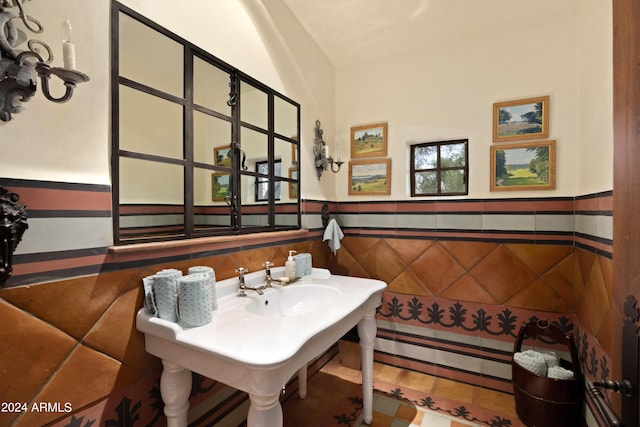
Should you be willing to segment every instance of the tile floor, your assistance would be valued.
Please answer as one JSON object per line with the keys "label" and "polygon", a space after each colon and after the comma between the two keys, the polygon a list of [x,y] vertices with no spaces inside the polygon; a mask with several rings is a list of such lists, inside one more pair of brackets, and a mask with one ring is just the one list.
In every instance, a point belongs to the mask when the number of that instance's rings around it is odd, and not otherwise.
{"label": "tile floor", "polygon": [[[382,364],[374,363],[374,415],[371,427],[477,427],[490,425],[495,426],[522,427],[516,416],[514,400],[511,395],[493,391]],[[343,367],[337,355],[308,380],[308,391],[306,399],[300,399],[296,392],[286,390],[293,395],[287,396],[283,405],[284,427],[319,427],[342,426],[356,427],[367,426],[362,420],[361,379],[361,371]]]}

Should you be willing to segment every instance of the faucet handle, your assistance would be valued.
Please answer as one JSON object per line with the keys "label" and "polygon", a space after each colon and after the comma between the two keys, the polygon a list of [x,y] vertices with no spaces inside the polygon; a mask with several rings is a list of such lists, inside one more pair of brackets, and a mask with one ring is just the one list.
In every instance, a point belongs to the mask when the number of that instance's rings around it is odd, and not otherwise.
{"label": "faucet handle", "polygon": [[267,270],[274,266],[274,264],[272,262],[268,261],[266,261],[263,265]]}
{"label": "faucet handle", "polygon": [[235,272],[239,273],[241,275],[248,273],[249,271],[243,267],[237,267],[239,268],[235,269]]}

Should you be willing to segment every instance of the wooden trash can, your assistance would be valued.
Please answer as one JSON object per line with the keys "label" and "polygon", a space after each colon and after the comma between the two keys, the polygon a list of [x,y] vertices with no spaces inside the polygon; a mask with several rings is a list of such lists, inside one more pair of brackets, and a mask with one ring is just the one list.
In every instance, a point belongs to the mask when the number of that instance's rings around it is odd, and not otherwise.
{"label": "wooden trash can", "polygon": [[561,359],[559,364],[563,367],[574,372],[574,379],[557,379],[540,376],[526,369],[518,364],[512,359],[512,380],[517,414],[521,421],[529,427],[576,427],[584,425],[583,421],[582,412],[584,397],[584,382],[573,336],[565,334],[561,329],[545,320],[539,320],[522,325],[514,345],[514,354],[521,351],[522,343],[525,338],[544,339],[548,342],[552,341],[568,347],[571,358],[571,362]]}

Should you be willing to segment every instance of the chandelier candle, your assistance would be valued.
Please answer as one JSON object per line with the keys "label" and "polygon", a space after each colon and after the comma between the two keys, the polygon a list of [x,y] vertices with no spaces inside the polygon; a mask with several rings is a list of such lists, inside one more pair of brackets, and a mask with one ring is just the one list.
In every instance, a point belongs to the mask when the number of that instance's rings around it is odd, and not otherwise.
{"label": "chandelier candle", "polygon": [[63,63],[65,69],[76,70],[76,62],[75,47],[72,41],[72,28],[68,18],[62,23],[61,30],[63,49]]}

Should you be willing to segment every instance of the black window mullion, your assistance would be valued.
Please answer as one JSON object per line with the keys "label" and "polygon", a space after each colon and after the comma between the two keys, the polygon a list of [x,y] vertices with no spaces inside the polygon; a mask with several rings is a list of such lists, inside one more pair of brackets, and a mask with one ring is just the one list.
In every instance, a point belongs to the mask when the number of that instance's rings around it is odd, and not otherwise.
{"label": "black window mullion", "polygon": [[275,172],[275,137],[274,108],[275,102],[273,93],[268,92],[268,137],[267,144],[268,142],[269,178],[269,198],[268,203],[269,207],[268,212],[268,224],[270,228],[273,228],[275,224],[275,201],[276,197]]}
{"label": "black window mullion", "polygon": [[233,103],[231,105],[231,115],[232,119],[231,126],[231,146],[233,147],[232,162],[232,168],[234,172],[231,177],[230,211],[231,215],[231,225],[232,231],[237,232],[242,228],[242,207],[240,202],[241,198],[241,158],[242,152],[236,147],[241,147],[240,116],[240,107],[241,103],[240,90],[240,80],[235,71],[230,74],[230,94],[235,94]]}
{"label": "black window mullion", "polygon": [[120,171],[119,140],[120,128],[119,124],[120,120],[119,107],[119,84],[118,80],[119,72],[119,9],[112,4],[111,11],[111,42],[112,46],[111,51],[111,117],[112,149],[111,155],[112,181],[113,185],[112,190],[112,219],[114,244],[120,242],[120,177],[119,179]]}
{"label": "black window mullion", "polygon": [[184,95],[185,101],[183,109],[184,115],[183,132],[185,165],[184,174],[184,201],[185,205],[184,209],[185,215],[185,237],[192,237],[194,230],[194,166],[193,162],[194,150],[194,135],[193,82],[193,55],[191,49],[187,46],[184,47]]}

